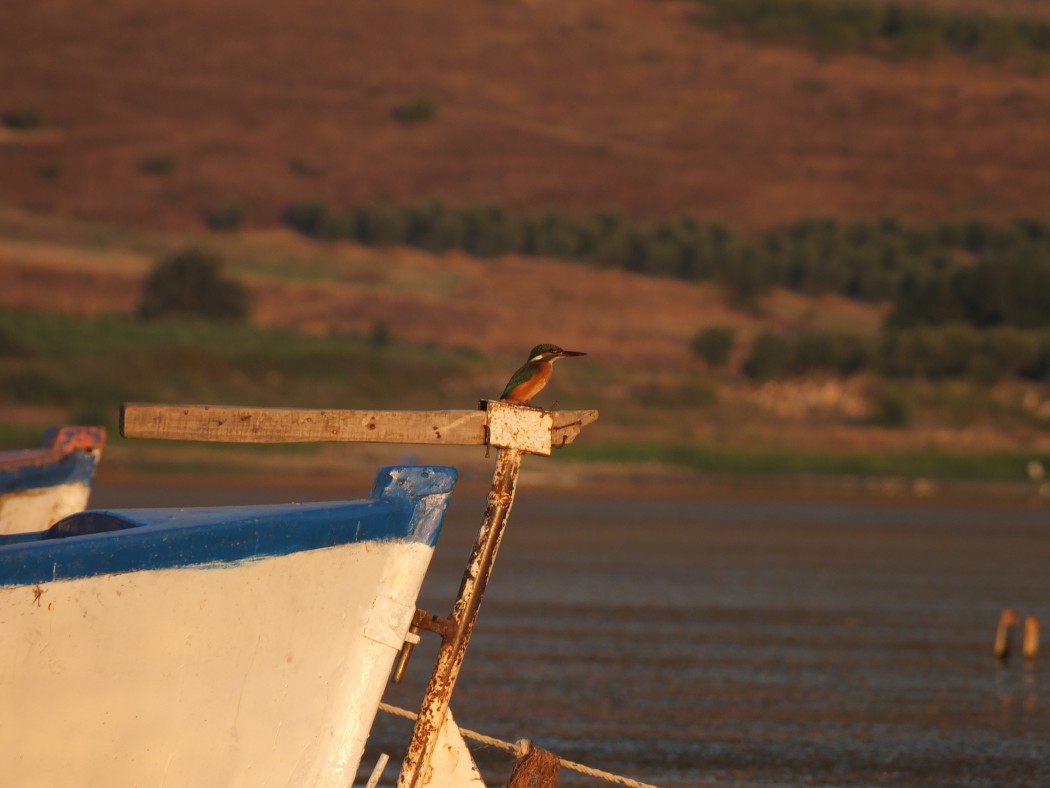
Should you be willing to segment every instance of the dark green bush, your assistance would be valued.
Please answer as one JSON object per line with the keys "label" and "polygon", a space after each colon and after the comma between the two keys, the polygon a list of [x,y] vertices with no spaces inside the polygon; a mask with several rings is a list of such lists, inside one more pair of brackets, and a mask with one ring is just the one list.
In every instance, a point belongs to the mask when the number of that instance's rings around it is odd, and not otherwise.
{"label": "dark green bush", "polygon": [[36,107],[22,107],[17,109],[3,113],[2,118],[3,125],[11,129],[24,130],[39,128],[43,123],[42,113]]}
{"label": "dark green bush", "polygon": [[920,326],[912,329],[887,331],[884,335],[881,350],[881,367],[883,372],[892,377],[922,377],[932,379],[954,378],[972,376],[982,379],[996,376],[995,363],[990,363],[987,355],[985,334],[972,326],[960,322],[941,326]]}
{"label": "dark green bush", "polygon": [[138,167],[141,172],[152,175],[165,175],[171,172],[175,166],[175,158],[169,155],[154,155],[141,159],[138,164]]}
{"label": "dark green bush", "polygon": [[462,211],[464,235],[463,241],[464,251],[482,257],[493,257],[521,250],[523,234],[521,221],[510,215],[500,206],[492,204],[484,204]]}
{"label": "dark green bush", "polygon": [[425,97],[417,97],[395,107],[392,111],[393,118],[404,124],[415,124],[430,120],[436,115],[438,107],[436,100]]}
{"label": "dark green bush", "polygon": [[404,243],[408,227],[405,213],[396,208],[380,204],[364,205],[354,212],[352,220],[352,237],[360,243],[375,246],[387,246]]}
{"label": "dark green bush", "polygon": [[435,252],[439,252],[462,247],[464,231],[462,218],[457,212],[449,210],[440,201],[432,201],[421,205],[411,206],[405,210],[405,243],[420,248]]}
{"label": "dark green bush", "polygon": [[728,361],[735,337],[735,329],[727,326],[711,326],[701,331],[692,339],[691,346],[693,352],[703,360],[710,368],[718,368],[724,366]]}
{"label": "dark green bush", "polygon": [[873,360],[874,350],[871,342],[865,338],[854,334],[828,331],[804,331],[795,336],[794,359],[794,373],[801,374],[821,370],[834,372],[843,376],[853,375],[868,368]]}
{"label": "dark green bush", "polygon": [[750,378],[761,381],[788,377],[794,369],[794,346],[791,340],[778,332],[764,331],[756,337],[750,353],[743,366],[743,372]]}
{"label": "dark green bush", "polygon": [[541,215],[523,220],[522,231],[521,252],[529,255],[567,259],[581,259],[586,257],[590,249],[594,248],[594,234],[590,227],[584,222],[555,211],[549,211]]}
{"label": "dark green bush", "polygon": [[388,322],[384,320],[376,320],[373,324],[369,337],[369,341],[374,348],[383,348],[389,345],[392,339],[392,333]]}
{"label": "dark green bush", "polygon": [[247,205],[241,201],[224,204],[214,208],[206,210],[204,214],[205,223],[211,229],[217,231],[232,231],[240,228],[243,224],[247,214]]}
{"label": "dark green bush", "polygon": [[1044,330],[1036,334],[1037,351],[1031,363],[1021,370],[1022,377],[1032,380],[1050,382],[1050,330]]}
{"label": "dark green bush", "polygon": [[900,396],[889,393],[883,393],[875,399],[871,412],[866,421],[867,425],[888,428],[898,428],[906,426],[909,420],[908,406]]}
{"label": "dark green bush", "polygon": [[26,342],[25,338],[21,336],[13,330],[5,326],[0,326],[0,359],[4,358],[27,357],[33,355],[33,348]]}
{"label": "dark green bush", "polygon": [[927,275],[922,282],[909,277],[902,280],[893,311],[887,319],[887,325],[894,328],[925,324],[936,325],[962,321],[980,327],[1008,325],[1030,328],[1050,325],[1050,246],[1027,241],[1014,241],[1010,252],[988,252],[975,265],[967,267],[942,268]]}
{"label": "dark green bush", "polygon": [[40,177],[49,180],[55,180],[62,176],[64,169],[62,162],[51,161],[43,164],[38,168],[37,172]]}
{"label": "dark green bush", "polygon": [[355,226],[354,220],[347,214],[333,210],[316,200],[294,204],[286,209],[284,215],[286,223],[304,235],[321,240],[332,241],[348,238],[354,234]]}
{"label": "dark green bush", "polygon": [[166,317],[195,317],[217,322],[241,322],[247,319],[249,312],[249,297],[247,291],[239,282],[222,276],[220,259],[211,253],[197,249],[188,249],[174,254],[158,263],[145,282],[138,314],[144,319],[156,319]]}
{"label": "dark green bush", "polygon": [[746,247],[732,257],[722,269],[716,274],[716,278],[725,289],[730,301],[735,305],[744,309],[753,310],[757,308],[759,298],[769,290],[772,283],[758,254],[752,247]]}

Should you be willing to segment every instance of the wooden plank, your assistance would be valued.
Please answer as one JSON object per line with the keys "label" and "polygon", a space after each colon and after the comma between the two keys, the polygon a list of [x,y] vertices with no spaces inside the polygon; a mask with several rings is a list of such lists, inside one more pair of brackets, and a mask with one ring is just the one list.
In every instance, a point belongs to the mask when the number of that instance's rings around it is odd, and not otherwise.
{"label": "wooden plank", "polygon": [[466,445],[484,445],[486,413],[478,411],[415,411],[323,410],[201,405],[160,405],[128,403],[121,408],[121,433],[124,437],[135,438],[243,443],[277,443],[330,441]]}
{"label": "wooden plank", "polygon": [[575,411],[552,411],[553,420],[552,437],[552,448],[560,448],[573,442],[580,433],[584,427],[596,421],[599,416],[598,410],[579,410]]}
{"label": "wooden plank", "polygon": [[[412,411],[353,410],[327,410],[203,405],[163,405],[143,403],[126,403],[121,407],[120,435],[129,438],[241,443],[348,442],[460,445],[485,445],[487,414],[482,410]],[[552,444],[556,447],[572,442],[582,427],[598,418],[597,410],[553,412]]]}

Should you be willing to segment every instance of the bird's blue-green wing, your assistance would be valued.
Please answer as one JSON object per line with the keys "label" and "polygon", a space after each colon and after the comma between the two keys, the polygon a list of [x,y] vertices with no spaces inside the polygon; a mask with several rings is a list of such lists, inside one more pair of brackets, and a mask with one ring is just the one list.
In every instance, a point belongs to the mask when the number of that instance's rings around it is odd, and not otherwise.
{"label": "bird's blue-green wing", "polygon": [[501,399],[507,397],[514,388],[531,379],[537,372],[538,363],[534,362],[529,362],[520,367],[511,377],[501,395]]}

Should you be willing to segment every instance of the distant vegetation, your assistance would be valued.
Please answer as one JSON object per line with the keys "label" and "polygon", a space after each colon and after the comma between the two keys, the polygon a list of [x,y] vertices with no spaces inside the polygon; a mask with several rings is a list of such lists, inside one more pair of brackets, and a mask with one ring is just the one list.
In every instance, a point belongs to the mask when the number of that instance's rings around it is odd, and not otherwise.
{"label": "distant vegetation", "polygon": [[734,303],[745,308],[758,308],[760,298],[774,285],[812,296],[832,293],[867,302],[891,302],[892,310],[886,327],[895,331],[918,327],[961,324],[981,329],[1010,326],[1032,331],[1050,327],[1050,223],[1026,217],[998,225],[980,219],[910,226],[888,217],[873,221],[803,220],[753,236],[740,236],[720,223],[701,223],[689,216],[650,224],[632,223],[613,211],[580,218],[554,211],[533,215],[515,215],[494,204],[451,209],[436,201],[401,208],[369,204],[352,211],[339,211],[313,201],[290,206],[285,215],[289,224],[306,235],[325,240],[346,238],[370,245],[406,244],[437,252],[458,249],[487,258],[512,253],[577,260],[600,267],[617,267],[644,274],[721,283]]}
{"label": "distant vegetation", "polygon": [[244,201],[235,201],[222,204],[216,207],[205,210],[203,215],[206,225],[211,229],[217,231],[232,231],[240,228],[243,224],[247,215],[248,207]]}
{"label": "distant vegetation", "polygon": [[3,125],[9,128],[19,130],[27,130],[39,128],[43,123],[42,113],[36,107],[21,107],[16,109],[4,112],[0,117]]}
{"label": "distant vegetation", "polygon": [[729,327],[714,326],[705,329],[698,333],[692,342],[692,349],[711,368],[723,367],[728,361],[735,337],[735,330]]}
{"label": "distant vegetation", "polygon": [[932,55],[942,51],[990,61],[1023,58],[1034,59],[1037,64],[1044,65],[1050,55],[1050,22],[1039,19],[935,8],[912,3],[865,0],[694,0],[701,7],[692,19],[703,25],[740,32],[762,40],[805,44],[824,54],[850,50],[898,56]]}
{"label": "distant vegetation", "polygon": [[[1050,223],[1024,217],[999,226],[979,219],[919,226],[888,219],[842,222],[832,219],[806,219],[753,236],[739,236],[720,223],[702,223],[687,217],[642,226],[609,211],[581,218],[554,211],[533,215],[515,215],[493,204],[454,209],[435,201],[401,208],[372,204],[342,213],[317,202],[296,204],[286,211],[287,223],[308,236],[328,240],[346,238],[370,245],[406,244],[437,252],[456,248],[486,258],[511,253],[578,260],[592,265],[722,284],[733,304],[759,310],[761,297],[775,285],[812,296],[832,293],[863,301],[893,304],[881,339],[838,333],[805,332],[789,335],[767,333],[757,336],[741,371],[760,380],[806,375],[817,370],[845,376],[868,370],[892,377],[969,378],[986,383],[1017,376],[1033,380],[1050,380]],[[713,369],[725,364],[735,337],[730,329],[716,328],[695,336],[691,348]]]}
{"label": "distant vegetation", "polygon": [[232,279],[223,276],[221,259],[211,253],[197,249],[188,249],[174,254],[157,264],[145,281],[138,315],[145,319],[156,319],[168,317],[183,317],[198,318],[218,322],[242,322],[247,319],[250,308],[249,296],[243,285]]}
{"label": "distant vegetation", "polygon": [[[921,378],[931,380],[966,378],[983,385],[1011,378],[1020,378],[1036,381],[1050,381],[1050,329],[1029,330],[1006,326],[983,330],[964,324],[954,323],[941,326],[923,326],[902,330],[887,329],[879,338],[832,331],[804,331],[788,333],[765,331],[756,336],[741,371],[754,380],[766,380],[799,377],[816,372],[847,376],[861,372],[872,372],[887,378]],[[694,350],[703,357],[699,346],[700,334],[694,342]]]}
{"label": "distant vegetation", "polygon": [[430,120],[436,115],[438,107],[437,102],[427,97],[418,97],[394,107],[392,114],[395,119],[404,124],[413,124]]}
{"label": "distant vegetation", "polygon": [[138,169],[145,174],[154,175],[166,175],[174,169],[175,165],[175,160],[173,156],[160,154],[146,157],[140,160],[138,164]]}
{"label": "distant vegetation", "polygon": [[182,316],[145,321],[129,315],[109,314],[92,317],[0,308],[0,402],[68,408],[73,419],[113,425],[121,401],[178,401],[225,402],[275,406],[340,407],[381,403],[389,407],[449,406],[458,401],[476,401],[476,394],[461,391],[461,381],[474,379],[477,358],[464,351],[401,345],[379,324],[371,337],[343,334],[310,337],[293,331],[188,319]]}

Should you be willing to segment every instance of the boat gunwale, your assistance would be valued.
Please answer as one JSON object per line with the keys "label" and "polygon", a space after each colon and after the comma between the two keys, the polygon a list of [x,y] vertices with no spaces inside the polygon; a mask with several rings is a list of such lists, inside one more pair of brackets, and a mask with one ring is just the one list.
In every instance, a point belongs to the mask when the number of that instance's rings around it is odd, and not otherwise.
{"label": "boat gunwale", "polygon": [[[190,568],[215,568],[271,557],[358,543],[397,541],[435,546],[442,516],[457,476],[455,468],[444,466],[392,466],[379,469],[370,497],[364,500],[220,507],[110,510],[90,510],[73,515],[47,531],[0,536],[0,588],[139,571]],[[92,520],[114,530],[48,538],[63,522]]]}

